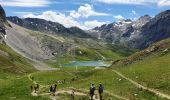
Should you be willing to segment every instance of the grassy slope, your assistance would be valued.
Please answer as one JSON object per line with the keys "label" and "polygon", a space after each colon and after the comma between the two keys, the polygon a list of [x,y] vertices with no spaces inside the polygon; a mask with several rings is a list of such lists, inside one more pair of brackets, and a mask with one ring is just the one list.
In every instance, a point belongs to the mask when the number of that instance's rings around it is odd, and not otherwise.
{"label": "grassy slope", "polygon": [[[64,84],[59,85],[59,89],[63,89],[69,87],[73,87],[82,90],[86,93],[88,94],[87,90],[89,89],[89,85],[92,83],[96,84],[96,88],[98,84],[101,83],[104,85],[105,91],[104,95],[105,99],[109,99],[110,98],[114,99],[115,97],[111,95],[110,95],[107,93],[115,94],[128,98],[132,99],[136,99],[141,98],[139,99],[153,100],[157,100],[157,99],[161,100],[162,99],[158,97],[153,94],[143,90],[138,89],[126,80],[122,79],[121,78],[121,77],[117,75],[110,70],[90,70],[90,71],[83,72],[85,71],[77,72],[70,71],[69,73],[68,73],[64,71],[60,71],[47,73],[46,72],[42,73],[36,73],[32,75],[34,76],[36,81],[42,85],[49,85],[55,83],[56,80],[62,80],[66,79],[66,83]],[[70,80],[74,77],[76,76],[79,78],[74,81],[72,81]],[[49,88],[45,88],[41,91],[43,92],[47,92]],[[118,80],[121,79],[121,81]],[[137,96],[134,95],[137,94]],[[96,93],[97,95],[97,92]]]}
{"label": "grassy slope", "polygon": [[[25,88],[21,88],[26,86],[23,85],[23,82],[26,85],[31,83],[26,79],[28,78],[23,78],[23,74],[24,75],[27,73],[31,73],[36,71],[30,63],[31,62],[27,59],[23,57],[15,52],[9,47],[7,45],[1,44],[0,44],[0,52],[1,50],[0,57],[0,99],[2,100],[6,100],[11,98],[9,97],[13,97],[15,93],[15,96],[20,95],[21,95],[26,91],[29,89]],[[22,99],[16,99],[19,100],[24,100]],[[27,94],[22,95],[24,96]]]}
{"label": "grassy slope", "polygon": [[[169,53],[170,47],[170,39],[167,39],[157,43],[145,50],[135,54],[128,58],[126,59],[129,59],[140,58],[142,59],[135,60],[136,61],[131,63],[133,64],[129,64],[125,66],[120,67],[120,64],[116,69],[120,71],[127,76],[138,82],[143,85],[146,86],[157,89],[165,93],[170,94],[170,57],[170,51]],[[152,48],[158,48],[153,51],[149,53],[147,53],[147,56],[143,57],[143,56],[141,57],[141,54]],[[169,51],[166,51],[167,50]]]}
{"label": "grassy slope", "polygon": [[2,74],[6,73],[21,74],[27,73],[35,71],[35,70],[32,65],[28,62],[29,60],[23,57],[15,52],[9,47],[7,45],[1,44],[0,45],[0,49],[2,53],[1,55],[0,53],[0,65],[1,63],[0,69],[0,73],[4,73]]}

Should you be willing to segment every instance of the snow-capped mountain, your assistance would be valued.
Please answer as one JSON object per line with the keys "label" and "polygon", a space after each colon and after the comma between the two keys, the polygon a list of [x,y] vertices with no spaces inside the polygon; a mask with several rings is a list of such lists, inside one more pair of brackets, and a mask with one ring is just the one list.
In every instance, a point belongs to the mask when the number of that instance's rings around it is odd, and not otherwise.
{"label": "snow-capped mountain", "polygon": [[167,10],[157,15],[153,18],[152,19],[149,15],[145,15],[139,18],[138,20],[134,21],[128,20],[124,20],[114,23],[109,24],[105,24],[100,27],[97,27],[91,30],[90,31],[92,35],[100,39],[102,39],[110,43],[117,44],[119,44],[130,47],[142,49],[147,47],[151,44],[160,40],[170,37],[170,10]]}

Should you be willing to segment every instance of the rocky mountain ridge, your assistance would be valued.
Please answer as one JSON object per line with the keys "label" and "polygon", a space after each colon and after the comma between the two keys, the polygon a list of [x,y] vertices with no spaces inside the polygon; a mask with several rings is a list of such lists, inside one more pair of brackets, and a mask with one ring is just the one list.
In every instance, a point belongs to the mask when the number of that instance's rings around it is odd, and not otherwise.
{"label": "rocky mountain ridge", "polygon": [[141,17],[137,20],[136,21],[126,20],[121,21],[114,23],[102,25],[101,27],[97,27],[91,30],[90,31],[92,35],[93,36],[97,37],[100,39],[102,39],[110,43],[116,44],[120,44],[124,46],[141,49],[143,49],[147,47],[151,44],[155,42],[159,41],[166,38],[170,37],[170,10],[168,10],[163,12],[162,12],[154,17],[152,19],[149,15],[145,15]]}
{"label": "rocky mountain ridge", "polygon": [[10,16],[12,17],[7,17],[7,21],[8,20],[11,22],[23,27],[31,30],[43,32],[52,34],[56,34],[64,36],[78,37],[81,38],[91,38],[91,37],[88,33],[83,30],[79,29],[81,28],[75,27],[67,28],[60,24],[55,22],[47,21],[43,19],[31,18],[27,18],[23,19],[15,16]]}

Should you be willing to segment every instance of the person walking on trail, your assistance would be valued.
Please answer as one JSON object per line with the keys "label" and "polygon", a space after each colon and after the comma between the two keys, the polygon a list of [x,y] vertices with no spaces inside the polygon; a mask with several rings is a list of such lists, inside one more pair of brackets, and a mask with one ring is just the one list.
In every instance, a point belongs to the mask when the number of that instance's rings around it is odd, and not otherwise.
{"label": "person walking on trail", "polygon": [[100,100],[104,99],[102,98],[102,94],[104,89],[103,85],[100,83],[98,88],[99,96]]}
{"label": "person walking on trail", "polygon": [[53,86],[51,84],[50,89],[50,93],[52,96],[53,90]]}
{"label": "person walking on trail", "polygon": [[57,84],[54,84],[53,96],[54,94],[54,97],[57,90]]}
{"label": "person walking on trail", "polygon": [[34,86],[34,90],[36,94],[39,90],[39,84],[37,84]]}
{"label": "person walking on trail", "polygon": [[50,87],[50,91],[51,95],[55,96],[55,94],[57,90],[57,84],[52,85]]}
{"label": "person walking on trail", "polygon": [[34,81],[34,77],[32,75],[31,80]]}
{"label": "person walking on trail", "polygon": [[66,83],[66,79],[64,79],[63,81],[64,85]]}
{"label": "person walking on trail", "polygon": [[34,88],[32,84],[30,87],[31,91],[33,91],[33,87]]}
{"label": "person walking on trail", "polygon": [[71,93],[71,100],[75,100],[74,95],[75,97],[74,88]]}
{"label": "person walking on trail", "polygon": [[93,100],[94,92],[95,92],[95,88],[94,84],[91,84],[90,89],[90,100]]}

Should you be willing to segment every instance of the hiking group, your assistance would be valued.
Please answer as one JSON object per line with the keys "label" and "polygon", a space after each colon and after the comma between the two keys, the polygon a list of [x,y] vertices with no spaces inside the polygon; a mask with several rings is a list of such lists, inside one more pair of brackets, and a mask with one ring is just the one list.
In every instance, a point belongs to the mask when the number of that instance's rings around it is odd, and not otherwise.
{"label": "hiking group", "polygon": [[[94,94],[95,96],[95,91],[96,89],[94,84],[91,84],[90,89],[90,94],[89,92],[90,96],[90,100],[93,100]],[[98,91],[100,100],[103,100],[102,95],[104,88],[102,84],[100,83],[98,87]]]}
{"label": "hiking group", "polygon": [[[54,85],[51,85],[49,89],[50,95],[55,96],[56,96],[57,89],[57,85],[58,84],[60,83],[57,81],[57,84],[52,84]],[[95,91],[96,89],[94,84],[91,84],[90,87],[89,91],[90,99],[90,100],[94,100]],[[37,84],[32,84],[31,87],[32,92],[37,94],[39,90],[40,86],[40,85],[36,83]],[[100,100],[103,100],[102,94],[104,89],[103,85],[100,83],[98,87],[98,91]],[[70,96],[71,96],[71,100],[74,100],[75,96],[75,90],[73,90]],[[32,81],[34,81],[34,77],[31,77]],[[65,80],[64,78],[64,82],[65,84]]]}

